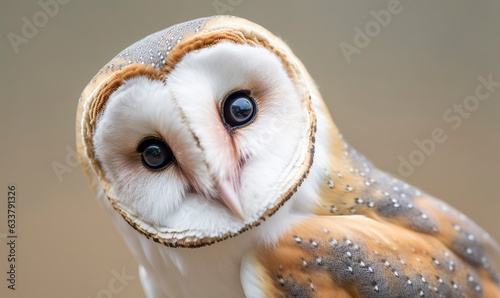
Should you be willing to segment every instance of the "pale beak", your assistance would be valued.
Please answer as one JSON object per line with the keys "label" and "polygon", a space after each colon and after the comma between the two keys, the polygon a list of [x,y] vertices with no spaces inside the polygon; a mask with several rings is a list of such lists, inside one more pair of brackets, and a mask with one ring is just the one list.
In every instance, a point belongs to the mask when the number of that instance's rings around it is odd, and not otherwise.
{"label": "pale beak", "polygon": [[239,219],[244,220],[244,216],[243,212],[242,207],[237,194],[235,190],[234,183],[226,179],[219,181],[217,186],[220,196],[222,203],[230,209],[232,213],[236,215]]}

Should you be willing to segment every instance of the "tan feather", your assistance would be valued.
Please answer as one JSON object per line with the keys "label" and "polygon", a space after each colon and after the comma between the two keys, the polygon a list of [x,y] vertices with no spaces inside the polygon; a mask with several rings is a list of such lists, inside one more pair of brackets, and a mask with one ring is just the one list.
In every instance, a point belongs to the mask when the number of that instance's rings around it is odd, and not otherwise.
{"label": "tan feather", "polygon": [[487,268],[476,266],[465,260],[435,237],[393,224],[362,217],[340,216],[318,216],[295,225],[274,247],[263,247],[256,251],[257,267],[266,274],[262,277],[262,285],[270,297],[437,297],[499,297],[500,291]]}

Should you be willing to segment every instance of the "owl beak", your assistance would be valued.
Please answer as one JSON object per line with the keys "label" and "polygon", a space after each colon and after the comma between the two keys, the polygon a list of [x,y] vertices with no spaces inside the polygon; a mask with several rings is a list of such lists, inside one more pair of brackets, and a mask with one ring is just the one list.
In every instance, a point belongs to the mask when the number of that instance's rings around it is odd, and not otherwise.
{"label": "owl beak", "polygon": [[245,219],[243,212],[242,207],[237,194],[235,190],[234,183],[228,180],[219,181],[218,186],[217,186],[222,203],[227,206],[230,211],[240,219],[243,221]]}

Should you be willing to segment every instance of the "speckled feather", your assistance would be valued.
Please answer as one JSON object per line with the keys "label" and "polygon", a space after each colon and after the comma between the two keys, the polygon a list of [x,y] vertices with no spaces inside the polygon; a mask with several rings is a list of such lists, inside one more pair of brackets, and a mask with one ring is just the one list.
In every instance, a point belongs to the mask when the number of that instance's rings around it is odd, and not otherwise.
{"label": "speckled feather", "polygon": [[498,246],[489,235],[463,214],[441,201],[377,169],[364,157],[348,145],[337,131],[333,130],[330,136],[333,145],[330,151],[330,163],[324,167],[324,178],[320,190],[320,203],[316,210],[317,217],[306,220],[293,227],[273,247],[262,247],[256,251],[255,265],[264,275],[261,285],[274,297],[500,297],[500,278],[487,257],[489,252],[498,251]]}
{"label": "speckled feather", "polygon": [[319,217],[307,220],[294,227],[272,248],[263,248],[258,253],[258,266],[262,266],[266,273],[262,278],[263,286],[272,297],[452,297],[499,297],[498,285],[492,278],[487,270],[466,261],[436,238],[389,223],[384,223],[367,218],[345,216]]}
{"label": "speckled feather", "polygon": [[273,297],[490,297],[500,297],[500,278],[488,258],[488,254],[499,250],[498,246],[489,235],[463,214],[447,204],[404,182],[374,167],[371,162],[347,144],[331,122],[329,163],[324,165],[323,182],[320,186],[320,197],[315,217],[304,221],[293,227],[272,247],[263,247],[255,252],[254,264],[263,274],[261,281],[266,293]]}

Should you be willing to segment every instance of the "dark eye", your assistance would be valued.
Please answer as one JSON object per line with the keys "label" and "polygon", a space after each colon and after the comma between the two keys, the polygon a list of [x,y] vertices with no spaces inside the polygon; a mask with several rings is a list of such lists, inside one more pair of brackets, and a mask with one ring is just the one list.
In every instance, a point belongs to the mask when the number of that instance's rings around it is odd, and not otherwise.
{"label": "dark eye", "polygon": [[142,140],[139,144],[137,148],[137,152],[141,154],[142,164],[148,169],[152,171],[159,171],[164,169],[170,164],[174,161],[174,156],[169,146],[161,139],[153,137],[149,137]]}
{"label": "dark eye", "polygon": [[242,127],[252,122],[255,118],[257,110],[256,104],[254,99],[250,96],[248,91],[238,91],[234,92],[227,96],[222,105],[222,115],[225,123],[229,126],[233,128]]}

